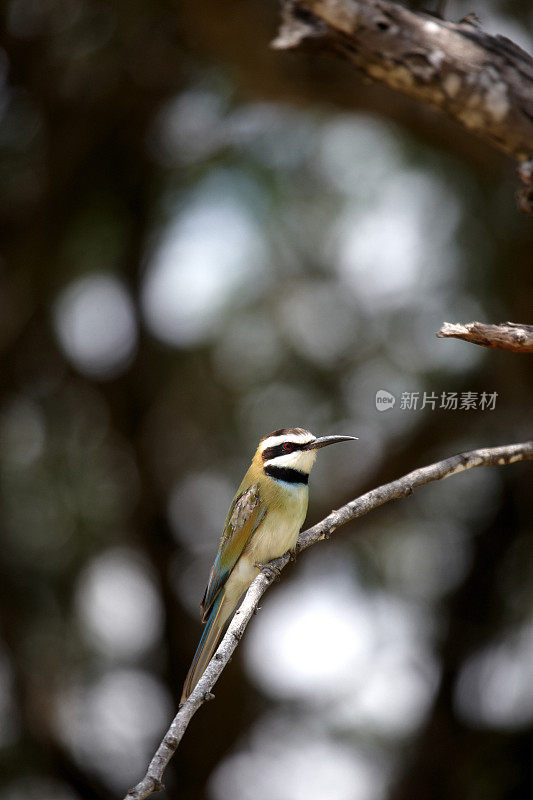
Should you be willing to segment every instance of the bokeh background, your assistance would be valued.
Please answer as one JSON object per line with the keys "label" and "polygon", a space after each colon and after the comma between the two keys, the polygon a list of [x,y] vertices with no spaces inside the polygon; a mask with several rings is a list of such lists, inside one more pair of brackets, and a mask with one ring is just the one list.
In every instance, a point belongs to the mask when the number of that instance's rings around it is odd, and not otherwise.
{"label": "bokeh background", "polygon": [[[356,434],[360,442],[322,452],[312,476],[309,523],[368,488],[464,449],[515,442],[530,437],[533,381],[530,358],[434,338],[443,320],[532,321],[533,224],[516,211],[514,165],[446,119],[378,86],[363,83],[348,65],[330,59],[271,51],[278,11],[274,1],[10,0],[3,5],[0,59],[0,392],[0,800],[112,800],[137,781],[172,716],[200,633],[199,604],[228,505],[260,437],[276,427],[298,425],[321,434]],[[514,800],[533,793],[533,545],[530,464],[474,471],[428,487],[337,532],[332,540],[305,553],[268,594],[216,690],[216,700],[197,713],[167,774],[165,798],[185,800]],[[531,52],[533,16],[529,0],[449,3],[451,17],[478,10],[487,31],[506,34]],[[495,410],[401,409],[401,392],[498,392]],[[394,410],[378,412],[374,394],[382,388],[398,397]]]}

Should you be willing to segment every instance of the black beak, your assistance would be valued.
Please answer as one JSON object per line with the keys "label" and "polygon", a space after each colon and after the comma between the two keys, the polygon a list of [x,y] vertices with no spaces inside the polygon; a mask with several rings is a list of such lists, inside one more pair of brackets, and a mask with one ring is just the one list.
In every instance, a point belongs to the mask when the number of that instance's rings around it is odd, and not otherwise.
{"label": "black beak", "polygon": [[328,445],[346,441],[355,440],[359,437],[335,435],[333,436],[328,436],[317,438],[313,441],[305,445],[302,449],[307,450],[318,449]]}

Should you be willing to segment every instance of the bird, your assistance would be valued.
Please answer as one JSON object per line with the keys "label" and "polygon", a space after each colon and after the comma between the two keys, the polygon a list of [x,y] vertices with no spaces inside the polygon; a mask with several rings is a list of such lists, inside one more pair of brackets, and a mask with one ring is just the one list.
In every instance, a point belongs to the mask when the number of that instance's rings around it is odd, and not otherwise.
{"label": "bird", "polygon": [[229,508],[218,551],[211,570],[201,605],[205,628],[183,686],[181,704],[187,700],[204,672],[217,646],[226,623],[234,612],[241,597],[264,566],[270,561],[293,549],[306,516],[308,504],[308,479],[319,448],[333,444],[358,438],[340,435],[319,437],[300,427],[277,429],[261,439],[248,469]]}

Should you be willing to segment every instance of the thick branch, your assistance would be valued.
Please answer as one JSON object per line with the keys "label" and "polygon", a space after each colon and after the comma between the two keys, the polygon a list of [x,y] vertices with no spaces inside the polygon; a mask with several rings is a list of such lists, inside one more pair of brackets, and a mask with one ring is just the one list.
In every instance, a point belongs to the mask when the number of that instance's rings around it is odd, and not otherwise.
{"label": "thick branch", "polygon": [[[412,11],[389,0],[285,0],[282,25],[273,46],[278,49],[319,50],[329,51],[349,60],[368,77],[442,111],[501,150],[523,163],[533,155],[533,58],[505,37],[489,35],[467,20],[456,23],[435,18],[424,13]],[[527,175],[520,174],[526,186],[520,193],[521,208],[528,213],[533,209],[532,189]]]}
{"label": "thick branch", "polygon": [[491,348],[508,350],[521,353],[533,353],[533,325],[521,324],[509,322],[493,325],[475,322],[465,324],[444,322],[441,328],[435,335],[439,338],[456,338],[482,346]]}
{"label": "thick branch", "polygon": [[[163,789],[162,779],[165,769],[178,746],[193,715],[204,702],[214,698],[211,691],[243,635],[249,621],[256,611],[262,595],[292,557],[286,554],[265,568],[252,583],[245,596],[212,660],[189,698],[180,708],[157,750],[144,777],[126,796],[124,800],[143,800],[155,791]],[[331,513],[323,520],[300,534],[295,550],[297,554],[318,541],[329,538],[336,528],[373,510],[390,501],[411,495],[415,488],[450,476],[474,467],[494,465],[506,465],[520,461],[533,460],[533,441],[466,452],[418,469],[390,483],[374,489]]]}

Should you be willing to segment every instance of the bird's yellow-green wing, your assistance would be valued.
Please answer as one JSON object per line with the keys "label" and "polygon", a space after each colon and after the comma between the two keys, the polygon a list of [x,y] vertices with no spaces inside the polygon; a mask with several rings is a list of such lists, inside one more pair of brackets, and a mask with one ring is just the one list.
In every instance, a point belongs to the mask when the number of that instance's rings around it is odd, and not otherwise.
{"label": "bird's yellow-green wing", "polygon": [[266,516],[266,509],[264,503],[262,503],[258,484],[254,484],[245,490],[237,493],[228,513],[218,553],[213,565],[201,605],[203,613],[203,621],[205,622],[216,599],[237,561],[243,552],[250,539]]}

